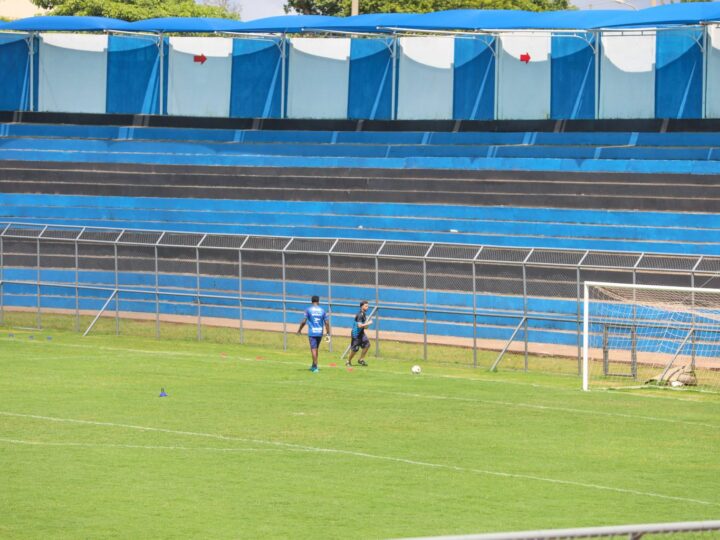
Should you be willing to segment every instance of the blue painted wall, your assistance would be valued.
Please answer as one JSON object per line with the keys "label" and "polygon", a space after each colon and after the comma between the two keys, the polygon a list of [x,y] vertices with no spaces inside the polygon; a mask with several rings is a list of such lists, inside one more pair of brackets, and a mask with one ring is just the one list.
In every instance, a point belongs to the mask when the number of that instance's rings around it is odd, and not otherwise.
{"label": "blue painted wall", "polygon": [[702,31],[697,29],[665,31],[657,32],[656,70],[655,115],[659,118],[700,118],[702,114],[702,86],[703,74]]}
{"label": "blue painted wall", "polygon": [[595,41],[594,35],[587,33],[579,33],[579,37],[553,36],[551,46],[551,118],[556,119],[591,119],[595,117],[595,56],[592,45]]}
{"label": "blue painted wall", "polygon": [[353,39],[351,43],[348,109],[348,118],[357,119],[390,119],[392,112],[392,56],[391,52],[392,40],[378,39]]}
{"label": "blue painted wall", "polygon": [[0,110],[24,110],[28,108],[29,102],[29,72],[30,66],[28,50],[28,45],[24,36],[10,35],[0,35]]}
{"label": "blue painted wall", "polygon": [[233,45],[230,117],[253,117],[276,118],[281,115],[281,102],[282,66],[280,42],[274,39],[263,40],[243,39],[235,39]]}
{"label": "blue painted wall", "polygon": [[[699,118],[702,114],[704,56],[701,45],[701,30],[688,29],[657,32],[655,109],[657,118]],[[110,113],[158,113],[159,51],[151,37],[109,36],[106,110]],[[277,40],[235,39],[233,43],[230,115],[234,117],[277,117],[281,115],[281,56]],[[593,118],[595,113],[595,59],[591,44],[593,35],[580,33],[575,37],[553,35],[551,51],[551,116],[556,119]],[[387,119],[392,116],[392,69],[390,42],[385,39],[353,39],[351,44],[350,77],[347,118]],[[495,104],[495,62],[490,37],[456,37],[454,46],[453,119],[493,119]],[[23,37],[6,34],[0,37],[0,110],[28,110],[29,106],[27,47]],[[164,61],[164,94],[166,97],[168,61]],[[165,37],[164,50],[167,58],[168,41]]]}
{"label": "blue painted wall", "polygon": [[[147,38],[125,37],[110,35],[108,46],[107,101],[107,113],[148,114],[157,114],[159,109],[158,89],[159,83],[159,47],[155,38]],[[133,77],[128,77],[128,73],[133,73]],[[165,76],[165,85],[168,77]]]}
{"label": "blue painted wall", "polygon": [[496,45],[494,40],[490,41],[488,37],[455,38],[454,90],[453,119],[490,120],[494,118],[495,100],[495,58],[493,50]]}

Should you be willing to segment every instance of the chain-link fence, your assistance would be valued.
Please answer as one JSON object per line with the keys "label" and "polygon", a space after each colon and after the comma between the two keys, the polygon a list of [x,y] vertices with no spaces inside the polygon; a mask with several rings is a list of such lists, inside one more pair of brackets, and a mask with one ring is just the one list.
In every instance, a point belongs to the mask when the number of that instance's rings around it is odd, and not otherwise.
{"label": "chain-link fence", "polygon": [[360,301],[368,299],[375,314],[370,337],[375,339],[375,355],[399,342],[405,343],[403,356],[464,363],[478,367],[494,368],[509,350],[501,365],[513,368],[578,371],[581,354],[581,298],[583,281],[712,287],[720,287],[720,257],[481,246],[430,243],[317,238],[296,238],[109,229],[0,222],[0,323],[17,313],[33,317],[32,326],[40,327],[47,316],[63,314],[68,328],[87,333],[99,322],[112,321],[115,333],[127,332],[131,321],[143,321],[132,330],[160,337],[164,325],[173,324],[198,340],[219,327],[234,329],[232,338],[246,343],[257,330],[273,331],[277,347],[287,347],[311,295],[318,294],[330,313],[335,336],[348,333]]}

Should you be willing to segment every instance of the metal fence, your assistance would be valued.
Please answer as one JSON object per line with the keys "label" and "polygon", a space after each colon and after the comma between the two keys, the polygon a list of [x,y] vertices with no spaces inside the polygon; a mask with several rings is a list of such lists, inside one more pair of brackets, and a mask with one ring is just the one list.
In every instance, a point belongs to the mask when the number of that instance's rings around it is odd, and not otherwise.
{"label": "metal fence", "polygon": [[[679,533],[689,533],[698,538],[705,536],[708,540],[718,537],[718,531],[720,531],[720,520],[706,521],[612,526],[529,531],[521,532],[477,534],[429,537],[410,539],[405,540],[555,540],[589,538],[616,538],[621,537],[630,540],[639,540],[647,535],[675,535]],[[714,533],[705,535],[701,533]]]}
{"label": "metal fence", "polygon": [[360,298],[368,299],[376,310],[374,332],[378,356],[381,340],[404,340],[418,344],[418,356],[427,359],[429,343],[466,346],[471,364],[477,367],[479,349],[500,350],[494,369],[508,348],[521,353],[527,370],[531,352],[576,357],[579,370],[582,340],[581,299],[583,281],[706,287],[720,287],[720,257],[582,250],[568,250],[394,241],[257,236],[8,223],[0,223],[0,322],[9,308],[34,309],[39,327],[44,313],[55,310],[73,310],[79,331],[81,313],[95,313],[93,325],[101,315],[114,310],[117,332],[124,313],[141,312],[155,319],[157,336],[162,318],[172,314],[196,321],[198,339],[202,338],[203,323],[216,318],[235,321],[241,343],[251,321],[282,332],[284,348],[288,335],[311,294],[319,294],[331,313],[333,326],[349,328]]}

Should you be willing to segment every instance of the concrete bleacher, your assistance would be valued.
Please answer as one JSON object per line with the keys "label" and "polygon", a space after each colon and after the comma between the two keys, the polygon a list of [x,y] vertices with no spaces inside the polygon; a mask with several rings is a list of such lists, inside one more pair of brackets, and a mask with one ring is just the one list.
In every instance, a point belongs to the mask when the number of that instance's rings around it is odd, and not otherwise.
{"label": "concrete bleacher", "polygon": [[105,227],[269,235],[385,239],[533,247],[614,250],[712,255],[720,252],[718,205],[720,198],[718,136],[716,132],[553,131],[379,131],[215,129],[25,123],[1,123],[0,128],[0,216],[1,220]]}
{"label": "concrete bleacher", "polygon": [[513,133],[476,132],[472,133],[293,131],[212,130],[99,126],[15,125],[3,123],[0,127],[0,159],[11,160],[110,163],[178,164],[195,166],[304,167],[473,170],[585,172],[712,175],[720,173],[720,154],[715,133],[666,133],[610,132],[546,133],[527,132]]}
{"label": "concrete bleacher", "polygon": [[[720,148],[716,131],[666,133],[634,131],[393,131],[214,129],[96,125],[2,123],[0,129],[0,221],[47,224],[209,233],[412,241],[535,248],[626,251],[686,255],[720,255]],[[571,345],[577,342],[575,275],[558,277],[551,270],[534,277],[527,308],[533,312],[554,314],[565,320],[532,322],[530,341]],[[154,312],[151,266],[134,259],[115,274],[110,256],[85,245],[84,261],[94,261],[77,274],[84,285],[144,287],[150,292],[128,294],[121,299],[120,310]],[[422,314],[407,309],[422,303],[422,296],[409,271],[380,287],[380,300],[388,309],[383,330],[422,333]],[[482,269],[478,309],[522,312],[523,300],[518,277],[503,266]],[[244,302],[246,319],[279,323],[278,303],[283,291],[277,276],[270,276],[266,261],[256,262],[257,273],[243,277],[245,292],[261,300]],[[3,279],[29,281],[37,278],[35,243],[8,242]],[[159,290],[168,294],[197,287],[193,265],[177,256],[161,272]],[[71,254],[54,254],[48,245],[41,279],[48,282],[73,283],[76,277]],[[471,316],[435,314],[428,323],[429,333],[466,338],[472,336]],[[427,293],[428,304],[467,312],[472,306],[472,295],[443,285]],[[518,321],[486,315],[477,319],[483,339],[507,339]],[[231,291],[238,285],[232,269],[200,278],[200,290],[207,294]],[[6,306],[33,307],[37,304],[35,285],[7,285],[5,289]],[[44,286],[42,308],[74,308],[74,290]],[[237,318],[239,309],[235,300],[214,300],[201,307],[203,316]],[[333,287],[333,299],[352,303],[368,294],[368,287],[342,281]],[[304,302],[312,276],[290,277],[285,293]],[[198,311],[191,298],[163,304],[162,314],[193,315]],[[84,290],[78,307],[93,311],[102,307],[108,292]],[[203,262],[203,269],[220,268],[220,263]]]}

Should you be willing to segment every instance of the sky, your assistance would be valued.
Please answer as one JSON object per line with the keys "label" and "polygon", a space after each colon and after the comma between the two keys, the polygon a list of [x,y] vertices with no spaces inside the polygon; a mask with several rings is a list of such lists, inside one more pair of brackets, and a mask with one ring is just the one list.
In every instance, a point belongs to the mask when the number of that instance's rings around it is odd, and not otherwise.
{"label": "sky", "polygon": [[286,0],[239,0],[239,3],[242,7],[241,15],[243,20],[250,20],[279,15],[284,15],[283,6]]}
{"label": "sky", "polygon": [[[259,18],[280,15],[284,15],[283,6],[286,0],[239,0],[239,3],[242,7],[242,20],[251,20]],[[627,3],[640,9],[650,6],[651,0],[623,0],[620,2],[613,0],[571,0],[571,3],[581,9],[632,9]],[[662,0],[658,0],[659,5]]]}

